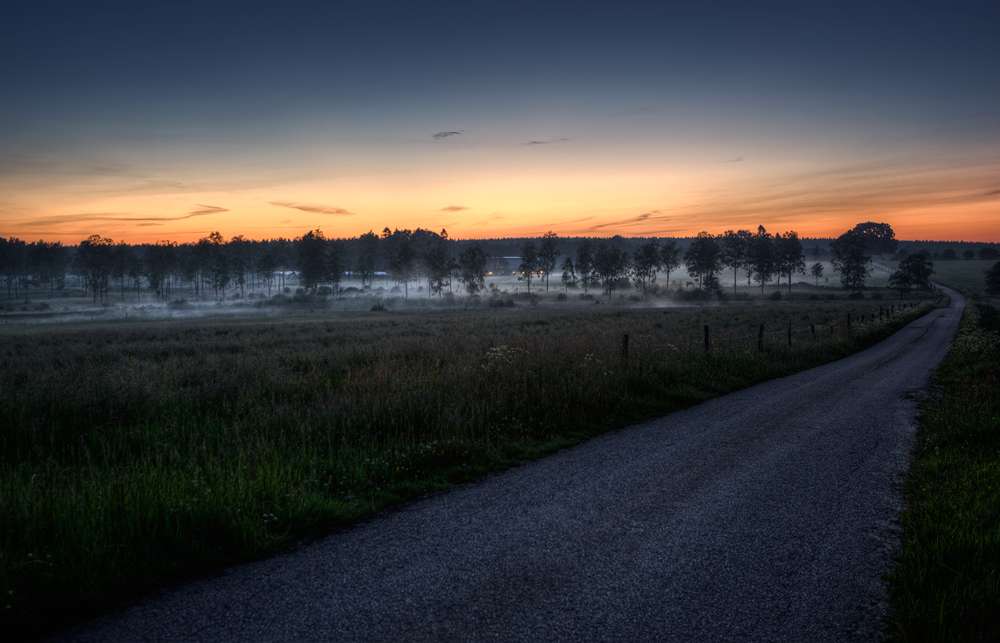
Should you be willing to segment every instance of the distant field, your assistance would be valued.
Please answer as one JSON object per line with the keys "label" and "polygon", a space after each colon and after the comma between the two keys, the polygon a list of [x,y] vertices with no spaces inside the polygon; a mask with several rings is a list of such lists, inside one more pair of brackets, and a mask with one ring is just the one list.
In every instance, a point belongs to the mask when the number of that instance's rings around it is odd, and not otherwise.
{"label": "distant field", "polygon": [[[879,341],[933,305],[927,301],[831,301],[733,303],[695,308],[644,308],[527,306],[447,310],[340,313],[289,320],[204,320],[92,323],[0,327],[0,582],[5,627],[34,634],[174,579],[272,552],[310,534],[321,533],[390,504],[572,444],[598,432],[681,408],[721,394],[835,359]],[[711,354],[704,355],[704,325],[710,326]],[[628,360],[622,358],[622,338],[629,334]],[[766,332],[758,350],[760,324]]]}
{"label": "distant field", "polygon": [[[985,286],[985,272],[994,265],[995,261],[976,260],[935,261],[932,279],[937,282],[967,293],[983,291]],[[891,268],[897,268],[898,262],[885,261],[881,263]]]}

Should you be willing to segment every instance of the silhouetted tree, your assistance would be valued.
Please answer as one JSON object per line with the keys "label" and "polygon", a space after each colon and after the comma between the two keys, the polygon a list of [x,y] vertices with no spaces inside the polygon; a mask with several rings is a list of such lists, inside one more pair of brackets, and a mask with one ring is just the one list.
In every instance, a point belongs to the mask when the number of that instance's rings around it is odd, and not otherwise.
{"label": "silhouetted tree", "polygon": [[596,273],[594,263],[594,250],[593,243],[589,240],[584,240],[577,248],[575,267],[576,273],[584,290],[584,295],[588,294],[589,287],[599,282]]}
{"label": "silhouetted tree", "polygon": [[521,248],[521,261],[518,270],[518,280],[526,283],[528,293],[530,294],[530,290],[531,282],[535,274],[540,268],[540,260],[537,247],[533,241],[526,241]]}
{"label": "silhouetted tree", "polygon": [[817,287],[818,285],[819,279],[823,276],[824,268],[821,263],[817,262],[812,265],[811,270],[811,274],[815,277]]}
{"label": "silhouetted tree", "polygon": [[879,254],[891,255],[895,253],[898,246],[898,242],[895,238],[895,234],[890,225],[886,223],[865,222],[857,224],[852,231],[862,239],[865,251],[868,255]]}
{"label": "silhouetted tree", "polygon": [[471,296],[475,295],[485,288],[485,281],[487,261],[487,253],[477,244],[468,248],[460,254],[458,263],[460,272],[460,279],[463,283],[467,292]]}
{"label": "silhouetted tree", "polygon": [[77,250],[77,258],[80,270],[86,281],[87,289],[92,291],[95,303],[100,298],[102,302],[107,291],[109,279],[112,269],[112,256],[115,245],[114,240],[94,234],[80,243]]}
{"label": "silhouetted tree", "polygon": [[802,246],[795,231],[789,231],[783,235],[775,235],[774,239],[776,259],[776,266],[779,273],[788,276],[788,292],[791,293],[791,281],[793,272],[805,273],[805,258],[802,252]]}
{"label": "silhouetted tree", "polygon": [[577,277],[575,267],[571,257],[567,256],[561,265],[562,274],[561,279],[565,289],[565,292],[568,293],[568,288],[571,286],[575,287],[577,284]]}
{"label": "silhouetted tree", "polygon": [[669,291],[670,273],[679,268],[680,264],[680,250],[675,239],[669,239],[660,247],[660,264],[661,268],[666,274],[666,287]]}
{"label": "silhouetted tree", "polygon": [[720,270],[720,248],[714,237],[706,231],[701,231],[697,236],[688,249],[684,257],[685,265],[689,274],[698,279],[699,289],[703,289],[706,285],[710,291],[717,289],[718,280],[716,275]]}
{"label": "silhouetted tree", "polygon": [[777,272],[776,252],[773,238],[762,225],[759,225],[757,232],[750,241],[749,272],[753,280],[760,286],[761,297],[763,299],[764,287]]}
{"label": "silhouetted tree", "polygon": [[25,242],[15,237],[4,239],[0,236],[0,272],[6,281],[9,300],[11,296],[11,288],[13,287],[15,299],[19,296],[19,290],[27,263],[27,252]]}
{"label": "silhouetted tree", "polygon": [[752,234],[749,230],[740,230],[736,232],[728,230],[717,238],[720,249],[720,266],[733,269],[734,280],[734,294],[736,293],[737,283],[737,274],[740,269],[746,269],[749,262],[749,247]]}
{"label": "silhouetted tree", "polygon": [[559,237],[556,233],[549,231],[543,235],[538,253],[538,270],[545,279],[546,287],[547,292],[549,288],[549,276],[556,268],[557,262],[559,255],[559,250],[556,246],[556,241]]}
{"label": "silhouetted tree", "polygon": [[834,267],[841,275],[841,284],[844,289],[850,289],[854,292],[865,287],[865,282],[871,271],[870,265],[872,257],[867,253],[865,239],[853,228],[839,237],[831,243],[832,263]]}
{"label": "silhouetted tree", "polygon": [[361,235],[358,240],[357,247],[358,254],[357,259],[357,270],[360,276],[363,289],[366,285],[373,288],[373,282],[375,274],[378,257],[379,241],[378,236],[371,231]]}
{"label": "silhouetted tree", "polygon": [[145,276],[150,289],[154,292],[158,299],[162,299],[165,294],[165,284],[170,273],[173,269],[177,259],[177,243],[163,240],[156,243],[146,248],[144,265],[145,269]]}
{"label": "silhouetted tree", "polygon": [[930,290],[932,286],[930,280],[933,270],[933,262],[927,261],[925,255],[917,253],[909,256],[900,263],[896,271],[890,275],[889,286],[900,292],[901,298],[912,289]]}
{"label": "silhouetted tree", "polygon": [[990,247],[984,247],[979,250],[978,256],[980,260],[991,260],[995,261],[1000,258],[1000,252],[996,248]]}
{"label": "silhouetted tree", "polygon": [[653,240],[644,244],[635,252],[632,263],[632,275],[636,288],[641,291],[643,298],[645,298],[647,286],[655,282],[657,272],[661,264],[659,243]]}
{"label": "silhouetted tree", "polygon": [[594,254],[594,268],[608,295],[610,301],[614,290],[620,280],[626,278],[630,265],[628,253],[620,250],[616,245],[599,244]]}
{"label": "silhouetted tree", "polygon": [[299,280],[303,287],[315,293],[319,285],[326,282],[328,278],[327,240],[321,229],[311,230],[295,241],[298,258]]}
{"label": "silhouetted tree", "polygon": [[987,293],[995,295],[1000,295],[1000,261],[998,261],[985,273],[985,288]]}

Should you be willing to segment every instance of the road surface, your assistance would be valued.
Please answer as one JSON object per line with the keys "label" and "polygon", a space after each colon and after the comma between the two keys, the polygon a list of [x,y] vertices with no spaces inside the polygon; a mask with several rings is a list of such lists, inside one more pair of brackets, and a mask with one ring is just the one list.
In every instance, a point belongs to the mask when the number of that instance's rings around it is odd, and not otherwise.
{"label": "road surface", "polygon": [[245,565],[156,595],[61,636],[74,641],[172,640],[197,641],[827,641],[878,640],[887,597],[881,575],[889,571],[900,507],[899,492],[914,441],[915,393],[925,386],[956,332],[964,299],[948,289],[951,307],[934,311],[877,346],[837,362],[721,397],[666,417],[607,434],[544,459],[385,512],[353,528],[283,555]]}

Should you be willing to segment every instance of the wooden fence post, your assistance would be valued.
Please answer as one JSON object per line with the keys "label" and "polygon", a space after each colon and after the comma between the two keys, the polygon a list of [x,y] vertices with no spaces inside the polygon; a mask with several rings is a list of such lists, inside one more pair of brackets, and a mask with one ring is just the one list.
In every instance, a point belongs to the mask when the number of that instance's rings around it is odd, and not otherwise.
{"label": "wooden fence post", "polygon": [[621,357],[622,361],[627,362],[628,360],[628,344],[629,338],[628,334],[624,334],[622,338],[621,347]]}
{"label": "wooden fence post", "polygon": [[704,329],[704,346],[706,357],[709,353],[710,349],[710,333],[709,326],[705,324]]}
{"label": "wooden fence post", "polygon": [[811,329],[812,338],[815,342],[816,338],[816,333],[815,326],[813,323],[810,327]]}

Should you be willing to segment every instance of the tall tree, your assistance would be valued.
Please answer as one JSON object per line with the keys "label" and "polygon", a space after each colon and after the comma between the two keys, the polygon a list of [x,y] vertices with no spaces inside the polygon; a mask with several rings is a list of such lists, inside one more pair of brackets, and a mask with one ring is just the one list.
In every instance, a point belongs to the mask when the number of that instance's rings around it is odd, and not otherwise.
{"label": "tall tree", "polygon": [[584,240],[577,248],[575,267],[580,283],[584,290],[584,295],[588,294],[589,287],[598,283],[597,277],[594,264],[594,248],[593,243],[589,240]]}
{"label": "tall tree", "polygon": [[985,272],[985,288],[987,293],[995,295],[1000,295],[1000,260]]}
{"label": "tall tree", "polygon": [[697,236],[685,253],[684,260],[688,273],[698,279],[700,289],[707,285],[712,291],[717,283],[717,274],[720,270],[720,248],[713,235],[703,230]]}
{"label": "tall tree", "polygon": [[854,292],[865,287],[865,282],[871,271],[870,265],[872,257],[867,251],[865,238],[855,228],[843,234],[831,243],[830,247],[832,255],[831,261],[835,269],[840,273],[842,287]]}
{"label": "tall tree", "polygon": [[816,262],[811,267],[811,274],[815,277],[816,281],[816,286],[818,286],[819,278],[822,277],[824,269],[822,263]]}
{"label": "tall tree", "polygon": [[561,265],[562,274],[561,279],[565,289],[565,292],[568,293],[568,288],[571,286],[575,287],[577,283],[577,277],[575,267],[571,257],[567,256]]}
{"label": "tall tree", "polygon": [[4,239],[0,236],[0,270],[7,284],[8,298],[11,299],[11,288],[13,288],[15,298],[19,297],[19,289],[27,263],[27,250],[25,242],[15,237]]}
{"label": "tall tree", "polygon": [[429,297],[436,294],[440,297],[444,289],[449,283],[456,264],[448,249],[448,241],[447,232],[442,229],[442,233],[438,238],[437,242],[432,245],[425,254],[424,261],[428,282]]}
{"label": "tall tree", "polygon": [[895,238],[895,234],[890,225],[886,223],[865,222],[857,224],[852,231],[861,238],[863,242],[865,252],[869,255],[880,254],[891,255],[895,253],[898,246],[898,242]]}
{"label": "tall tree", "polygon": [[594,268],[600,280],[608,294],[609,302],[619,281],[627,277],[630,266],[629,254],[614,245],[601,243],[596,249],[594,256]]}
{"label": "tall tree", "polygon": [[115,244],[111,238],[103,238],[99,235],[95,234],[82,241],[79,245],[77,251],[77,256],[80,272],[84,275],[88,289],[92,291],[95,303],[100,296],[101,302],[107,293],[109,279],[112,269],[112,255]]}
{"label": "tall tree", "polygon": [[412,231],[407,229],[403,230],[397,229],[390,232],[387,226],[382,233],[382,243],[386,253],[389,275],[398,283],[404,284],[404,296],[408,298],[408,283],[413,280],[417,267],[417,254]]}
{"label": "tall tree", "polygon": [[526,283],[528,293],[530,294],[531,281],[540,268],[540,261],[537,247],[534,242],[529,240],[522,245],[521,250],[521,262],[518,269],[519,273],[518,280]]}
{"label": "tall tree", "polygon": [[298,257],[299,279],[303,287],[315,293],[319,285],[327,281],[328,273],[327,240],[321,229],[311,230],[295,241]]}
{"label": "tall tree", "polygon": [[176,242],[163,240],[146,247],[144,266],[145,277],[149,287],[159,300],[165,296],[165,288],[167,280],[177,261],[178,250]]}
{"label": "tall tree", "polygon": [[549,276],[555,270],[560,253],[556,245],[558,237],[556,233],[549,231],[543,235],[538,253],[538,269],[545,279],[546,287],[547,292],[549,288]]}
{"label": "tall tree", "polygon": [[485,288],[485,281],[487,261],[487,253],[477,244],[468,248],[459,255],[460,280],[464,283],[467,293],[471,296],[475,295]]}
{"label": "tall tree", "polygon": [[899,291],[901,297],[912,289],[930,290],[932,286],[930,278],[933,273],[933,262],[927,261],[925,255],[918,253],[908,256],[900,262],[898,268],[890,275],[889,284],[890,288]]}
{"label": "tall tree", "polygon": [[777,270],[776,253],[773,238],[761,224],[750,242],[749,270],[750,275],[760,286],[762,299],[765,285],[773,277]]}
{"label": "tall tree", "polygon": [[775,235],[775,248],[777,269],[779,273],[787,276],[788,282],[788,292],[791,293],[791,287],[792,273],[797,272],[804,274],[805,270],[805,259],[801,243],[795,231],[789,231],[782,235]]}
{"label": "tall tree", "polygon": [[227,245],[222,235],[218,231],[214,231],[206,237],[199,240],[197,244],[203,248],[207,259],[206,269],[210,282],[218,298],[220,289],[223,301],[225,297],[225,291],[232,279],[232,268]]}
{"label": "tall tree", "polygon": [[661,266],[660,249],[658,241],[652,240],[640,246],[634,255],[632,263],[632,274],[635,285],[645,300],[647,287],[655,282],[657,272]]}
{"label": "tall tree", "polygon": [[358,253],[357,260],[357,270],[360,276],[363,289],[367,284],[368,288],[373,287],[374,278],[378,259],[379,237],[370,231],[360,236],[356,245]]}
{"label": "tall tree", "polygon": [[675,239],[669,239],[660,247],[660,262],[661,268],[666,274],[666,286],[669,291],[670,273],[680,267],[680,250]]}
{"label": "tall tree", "polygon": [[720,265],[733,269],[734,287],[734,294],[736,293],[737,283],[737,274],[739,270],[745,269],[749,262],[749,245],[753,235],[749,231],[742,229],[736,232],[729,230],[717,238],[720,248]]}

